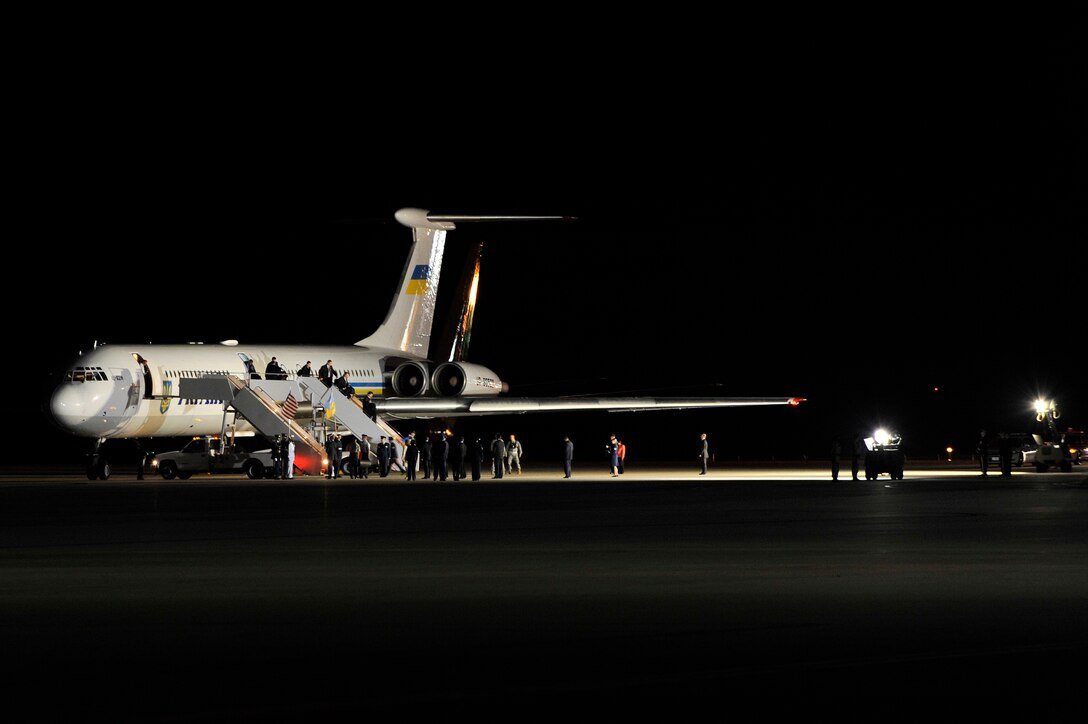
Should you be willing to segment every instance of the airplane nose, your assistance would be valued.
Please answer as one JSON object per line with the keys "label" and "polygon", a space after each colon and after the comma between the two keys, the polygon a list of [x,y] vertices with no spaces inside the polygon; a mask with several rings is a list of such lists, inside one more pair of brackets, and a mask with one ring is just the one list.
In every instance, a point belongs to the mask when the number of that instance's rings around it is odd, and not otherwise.
{"label": "airplane nose", "polygon": [[50,401],[49,410],[55,423],[60,427],[70,432],[76,432],[89,416],[87,395],[83,394],[82,385],[62,384],[54,390]]}

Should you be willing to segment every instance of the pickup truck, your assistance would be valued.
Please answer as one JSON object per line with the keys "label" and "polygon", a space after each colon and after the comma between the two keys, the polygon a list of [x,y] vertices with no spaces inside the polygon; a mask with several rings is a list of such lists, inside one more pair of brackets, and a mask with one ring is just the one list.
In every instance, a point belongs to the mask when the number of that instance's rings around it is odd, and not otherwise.
{"label": "pickup truck", "polygon": [[193,439],[180,450],[158,454],[150,462],[152,471],[158,471],[163,479],[170,480],[175,478],[188,479],[196,472],[243,472],[251,479],[263,478],[272,474],[272,457],[271,450],[248,452],[238,449],[221,449],[216,438],[202,437]]}

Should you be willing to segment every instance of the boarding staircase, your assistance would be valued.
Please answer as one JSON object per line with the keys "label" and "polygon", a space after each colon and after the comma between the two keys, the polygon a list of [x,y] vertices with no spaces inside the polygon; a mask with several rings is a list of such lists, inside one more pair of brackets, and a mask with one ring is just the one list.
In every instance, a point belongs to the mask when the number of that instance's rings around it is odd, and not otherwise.
{"label": "boarding staircase", "polygon": [[344,395],[336,386],[327,387],[316,378],[298,378],[297,383],[304,396],[310,400],[314,408],[323,408],[325,416],[344,428],[358,439],[364,434],[369,436],[371,443],[371,464],[376,463],[377,459],[375,451],[379,438],[384,435],[390,438],[398,448],[398,460],[404,465],[404,444],[398,432],[382,419],[372,420],[363,410],[361,401],[355,396]]}
{"label": "boarding staircase", "polygon": [[[284,416],[280,402],[273,398],[278,397],[280,390],[276,389],[271,394],[264,388],[271,385],[294,387],[294,382],[278,381],[254,381],[251,386],[235,375],[206,375],[199,378],[182,379],[179,386],[181,397],[224,401],[225,407],[231,407],[242,416],[261,434],[270,440],[278,434],[293,436],[296,441],[295,466],[308,475],[321,475],[325,452],[321,443],[306,429],[296,421]],[[286,399],[287,391],[283,391],[282,397]]]}

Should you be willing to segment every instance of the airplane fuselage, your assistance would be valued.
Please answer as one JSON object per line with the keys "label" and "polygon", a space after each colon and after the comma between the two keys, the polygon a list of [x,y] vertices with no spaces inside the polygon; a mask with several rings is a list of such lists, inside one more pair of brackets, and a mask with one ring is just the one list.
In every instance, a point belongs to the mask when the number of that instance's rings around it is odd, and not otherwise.
{"label": "airplane fuselage", "polygon": [[[78,357],[52,395],[50,409],[58,424],[75,435],[93,438],[135,438],[214,434],[221,432],[224,416],[223,401],[181,398],[179,394],[181,380],[211,374],[231,374],[247,380],[254,371],[263,377],[273,356],[287,370],[287,380],[295,379],[298,370],[309,360],[315,377],[320,367],[331,359],[338,374],[347,373],[349,383],[360,396],[372,391],[379,398],[387,393],[387,364],[414,359],[400,351],[371,349],[357,346],[270,346],[203,344],[180,345],[104,345]],[[246,430],[244,420],[239,420],[239,430]]]}

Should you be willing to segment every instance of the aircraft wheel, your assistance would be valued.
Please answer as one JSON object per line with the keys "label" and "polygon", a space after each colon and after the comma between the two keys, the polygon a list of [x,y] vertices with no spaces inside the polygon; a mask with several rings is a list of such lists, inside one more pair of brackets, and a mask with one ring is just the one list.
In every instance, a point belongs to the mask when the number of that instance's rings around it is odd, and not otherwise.
{"label": "aircraft wheel", "polygon": [[178,474],[178,470],[175,462],[168,460],[161,463],[160,470],[161,477],[165,480],[173,480]]}
{"label": "aircraft wheel", "polygon": [[245,463],[244,470],[249,479],[261,479],[264,475],[264,467],[259,460],[250,460]]}
{"label": "aircraft wheel", "polygon": [[1022,451],[1018,452],[1017,457],[1015,463],[1017,467],[1021,467],[1024,465],[1025,461],[1024,453]]}
{"label": "aircraft wheel", "polygon": [[102,480],[107,480],[110,478],[112,471],[110,464],[107,460],[102,460],[98,467],[98,477]]}
{"label": "aircraft wheel", "polygon": [[88,480],[96,480],[98,476],[98,472],[96,464],[88,464],[86,471],[86,476]]}

